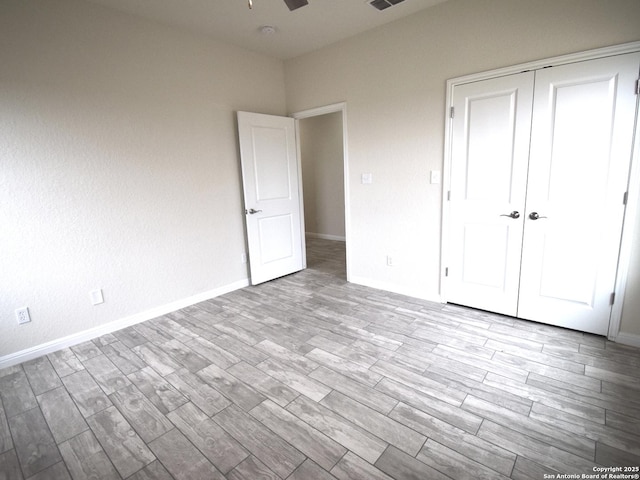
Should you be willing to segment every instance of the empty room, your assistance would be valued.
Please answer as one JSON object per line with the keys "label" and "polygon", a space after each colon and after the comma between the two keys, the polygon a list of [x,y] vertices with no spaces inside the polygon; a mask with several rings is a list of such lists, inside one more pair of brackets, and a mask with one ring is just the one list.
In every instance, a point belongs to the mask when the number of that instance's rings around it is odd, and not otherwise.
{"label": "empty room", "polygon": [[350,480],[640,478],[640,1],[625,0],[0,0],[0,479]]}

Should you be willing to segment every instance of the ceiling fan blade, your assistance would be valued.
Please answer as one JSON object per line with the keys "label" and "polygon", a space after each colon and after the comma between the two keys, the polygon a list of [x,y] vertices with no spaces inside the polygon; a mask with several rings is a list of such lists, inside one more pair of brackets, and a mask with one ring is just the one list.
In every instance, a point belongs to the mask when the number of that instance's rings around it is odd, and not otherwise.
{"label": "ceiling fan blade", "polygon": [[292,11],[301,7],[308,5],[308,0],[284,0],[288,8]]}

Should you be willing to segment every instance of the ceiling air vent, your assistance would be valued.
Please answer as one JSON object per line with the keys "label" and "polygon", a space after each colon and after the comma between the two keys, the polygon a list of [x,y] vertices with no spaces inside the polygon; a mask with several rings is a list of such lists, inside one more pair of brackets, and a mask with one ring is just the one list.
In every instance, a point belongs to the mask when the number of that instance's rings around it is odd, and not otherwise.
{"label": "ceiling air vent", "polygon": [[308,0],[284,0],[286,4],[290,11],[292,11],[304,6],[308,5]]}
{"label": "ceiling air vent", "polygon": [[379,10],[383,10],[397,4],[405,0],[373,0],[369,2],[369,4]]}

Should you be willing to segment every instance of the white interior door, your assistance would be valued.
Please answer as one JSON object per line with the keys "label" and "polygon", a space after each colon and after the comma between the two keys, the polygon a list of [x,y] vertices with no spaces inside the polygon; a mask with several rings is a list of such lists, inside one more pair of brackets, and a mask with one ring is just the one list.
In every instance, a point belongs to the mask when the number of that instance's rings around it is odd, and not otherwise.
{"label": "white interior door", "polygon": [[640,54],[628,54],[540,70],[536,75],[529,175],[518,316],[524,318],[603,335],[607,333],[611,309],[611,297],[614,290],[624,210],[623,197],[627,187],[636,111],[635,83],[638,78]]}
{"label": "white interior door", "polygon": [[251,281],[254,285],[304,269],[305,265],[303,225],[300,189],[300,168],[296,145],[295,122],[292,118],[244,112],[238,112],[239,139],[241,158]]}
{"label": "white interior door", "polygon": [[447,286],[447,301],[515,316],[517,311],[519,273],[527,176],[534,73],[529,72],[457,86],[454,91],[454,115],[452,121],[452,159],[451,163],[449,256]]}

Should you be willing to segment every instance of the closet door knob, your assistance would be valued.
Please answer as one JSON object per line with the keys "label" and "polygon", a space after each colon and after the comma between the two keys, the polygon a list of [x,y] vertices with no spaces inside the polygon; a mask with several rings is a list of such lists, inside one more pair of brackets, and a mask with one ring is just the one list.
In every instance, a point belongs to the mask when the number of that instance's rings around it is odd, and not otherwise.
{"label": "closet door knob", "polygon": [[515,219],[519,218],[520,217],[520,213],[519,212],[514,210],[509,214],[502,214],[499,216],[504,216],[509,217]]}
{"label": "closet door knob", "polygon": [[536,220],[544,218],[549,218],[545,216],[541,216],[536,212],[532,212],[529,214],[529,218],[532,220]]}

